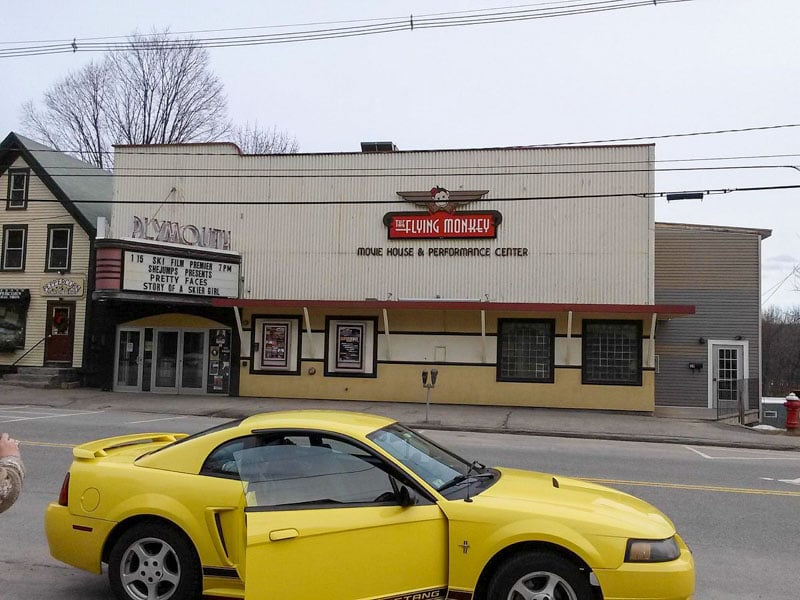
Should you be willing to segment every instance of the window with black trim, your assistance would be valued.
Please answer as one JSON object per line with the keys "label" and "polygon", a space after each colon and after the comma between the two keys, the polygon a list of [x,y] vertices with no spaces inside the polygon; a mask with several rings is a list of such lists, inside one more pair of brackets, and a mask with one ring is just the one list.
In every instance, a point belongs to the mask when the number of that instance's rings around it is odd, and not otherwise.
{"label": "window with black trim", "polygon": [[497,381],[553,383],[554,379],[554,360],[555,320],[503,319],[498,319],[497,369]]}
{"label": "window with black trim", "polygon": [[27,240],[27,225],[3,225],[2,253],[2,261],[0,261],[0,269],[7,271],[23,271],[25,267],[26,248]]}
{"label": "window with black trim", "polygon": [[299,316],[291,315],[256,315],[252,317],[253,327],[251,338],[251,374],[271,374],[300,375],[301,347],[301,324]]}
{"label": "window with black trim", "polygon": [[69,271],[71,264],[71,257],[73,229],[72,225],[48,225],[48,235],[46,265],[45,271]]}
{"label": "window with black trim", "polygon": [[26,209],[28,200],[28,192],[30,173],[30,169],[8,169],[7,210],[13,210]]}
{"label": "window with black trim", "polygon": [[582,383],[587,384],[626,385],[642,385],[642,323],[637,321],[584,320],[582,331]]}
{"label": "window with black trim", "polygon": [[326,317],[326,343],[325,376],[364,377],[377,377],[377,320],[373,318],[358,317],[348,318],[336,318]]}

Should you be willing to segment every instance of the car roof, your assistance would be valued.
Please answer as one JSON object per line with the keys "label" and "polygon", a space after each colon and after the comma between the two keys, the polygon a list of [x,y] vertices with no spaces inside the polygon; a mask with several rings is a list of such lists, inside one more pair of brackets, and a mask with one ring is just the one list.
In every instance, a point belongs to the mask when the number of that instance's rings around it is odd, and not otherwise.
{"label": "car roof", "polygon": [[162,469],[188,473],[197,473],[208,453],[216,445],[228,439],[245,436],[254,432],[283,429],[292,430],[308,430],[338,433],[361,439],[376,430],[394,423],[393,419],[377,415],[354,412],[331,410],[293,410],[257,414],[230,424],[224,424],[146,454],[135,460],[138,466]]}
{"label": "car roof", "polygon": [[395,422],[395,420],[384,416],[349,411],[329,410],[291,410],[257,414],[246,418],[241,422],[239,429],[254,431],[261,429],[278,429],[282,428],[297,429],[315,429],[330,430],[353,435],[365,435]]}

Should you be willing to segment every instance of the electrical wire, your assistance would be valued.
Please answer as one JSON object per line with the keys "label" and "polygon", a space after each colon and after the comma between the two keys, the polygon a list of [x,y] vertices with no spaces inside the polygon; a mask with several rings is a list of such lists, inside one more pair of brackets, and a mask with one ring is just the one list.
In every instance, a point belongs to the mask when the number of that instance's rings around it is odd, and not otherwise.
{"label": "electrical wire", "polygon": [[[530,150],[540,148],[544,149],[583,145],[595,145],[656,139],[665,139],[727,134],[746,133],[760,131],[767,131],[796,128],[800,127],[800,123],[782,124],[713,130],[686,132],[624,138],[613,138],[579,142],[563,142],[522,146],[468,149],[452,149],[404,151],[405,154],[416,152],[422,153],[473,150]],[[185,145],[203,145],[226,144],[236,146],[231,142],[219,141],[217,142],[178,142],[171,144],[154,144],[150,145],[142,144],[120,145],[126,155],[134,155],[141,154],[151,156],[155,155],[162,156],[234,156],[229,152],[162,151],[166,147],[179,147]],[[74,154],[81,154],[81,149],[60,149],[44,148],[35,150],[37,152],[50,152]],[[751,158],[758,158],[789,157],[798,156],[797,154],[758,155]],[[99,150],[94,153],[106,155],[114,155],[114,150]],[[352,154],[362,155],[364,152],[337,153],[328,152],[314,154]],[[242,157],[274,156],[272,155],[258,155],[238,154]],[[148,147],[148,150],[135,150],[140,146]],[[298,153],[291,156],[304,156],[304,153]],[[155,153],[151,148],[158,148],[159,152]],[[707,160],[705,159],[685,159],[689,160]]]}
{"label": "electrical wire", "polygon": [[[214,48],[293,43],[385,34],[418,29],[445,28],[483,25],[579,15],[695,1],[695,0],[603,0],[594,2],[578,1],[517,6],[444,13],[435,13],[416,16],[412,15],[382,19],[367,19],[322,23],[340,25],[336,27],[314,28],[314,24],[300,25],[301,29],[294,31],[268,34],[179,38],[148,41],[147,37],[131,40],[130,38],[116,42],[107,40],[116,38],[90,38],[56,41],[44,43],[12,42],[0,43],[0,53],[0,58],[9,58],[83,52],[117,52],[130,50],[132,44],[143,50],[161,50],[191,47]],[[236,28],[221,30],[205,30],[201,32],[219,33],[245,30]],[[246,28],[252,30],[265,28]]]}
{"label": "electrical wire", "polygon": [[[196,205],[277,206],[315,206],[376,205],[397,204],[403,201],[399,199],[385,200],[221,200],[185,200],[177,201],[155,200],[113,200],[80,199],[72,198],[71,202],[75,204],[160,204],[180,206]],[[555,200],[589,199],[635,197],[644,199],[651,198],[663,198],[675,194],[725,195],[734,193],[795,190],[800,189],[800,184],[792,185],[759,186],[728,188],[651,192],[647,191],[641,192],[558,195],[554,196],[530,196],[487,198],[486,202],[502,203]],[[36,199],[28,198],[26,202],[47,203],[58,203],[63,202],[56,198],[42,198]]]}
{"label": "electrical wire", "polygon": [[[119,178],[164,178],[213,179],[307,179],[330,178],[340,179],[391,178],[431,178],[432,174],[427,172],[421,173],[362,173],[342,172],[330,168],[327,173],[301,172],[285,169],[278,169],[289,173],[277,173],[270,169],[198,168],[162,168],[158,167],[140,168],[117,168],[112,175]],[[800,171],[800,167],[793,165],[732,165],[725,166],[654,168],[567,170],[539,170],[535,171],[517,170],[508,170],[500,172],[471,170],[467,171],[456,171],[449,167],[439,168],[435,173],[435,177],[474,177],[487,176],[502,177],[535,176],[596,175],[647,173],[693,172],[766,169],[792,169]],[[47,170],[51,176],[74,177],[109,177],[108,173],[98,173],[95,168],[89,173],[81,173],[82,167],[54,167]],[[521,169],[517,166],[510,166],[506,169]],[[134,173],[119,172],[124,170],[137,171]],[[550,164],[540,168],[551,168]],[[417,170],[409,166],[407,170]]]}
{"label": "electrical wire", "polygon": [[768,297],[762,299],[762,305],[770,301],[790,278],[794,275],[800,275],[800,266],[794,266],[792,270],[780,281],[771,288],[764,293],[769,293]]}

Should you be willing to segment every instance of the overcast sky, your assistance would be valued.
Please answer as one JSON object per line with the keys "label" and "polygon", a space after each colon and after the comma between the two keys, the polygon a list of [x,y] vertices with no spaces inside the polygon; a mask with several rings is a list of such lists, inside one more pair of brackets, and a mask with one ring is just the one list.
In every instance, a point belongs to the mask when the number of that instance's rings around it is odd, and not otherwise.
{"label": "overcast sky", "polygon": [[[361,141],[391,140],[402,150],[530,145],[601,140],[800,124],[800,0],[693,0],[591,14],[466,27],[427,29],[311,42],[210,49],[211,65],[226,86],[231,120],[279,126],[297,137],[302,152],[357,151]],[[6,42],[95,38],[168,28],[174,32],[348,21],[347,25],[314,25],[310,28],[364,25],[362,20],[515,6],[517,10],[572,7],[578,0],[527,3],[519,0],[429,0],[209,1],[137,0],[133,2],[31,0],[1,14],[0,49]],[[657,168],[764,165],[768,168],[658,172],[657,191],[800,185],[800,126],[765,131],[656,139]],[[772,229],[773,235],[762,244],[762,285],[764,305],[800,306],[800,277],[789,276],[800,261],[800,189],[708,195],[703,201],[656,202],[656,220]],[[24,100],[39,100],[46,87],[100,54],[81,53],[1,59],[5,81],[0,96],[0,134],[20,131],[20,106]],[[766,155],[774,158],[679,162],[666,161]],[[229,32],[232,36],[278,32],[282,29]]]}

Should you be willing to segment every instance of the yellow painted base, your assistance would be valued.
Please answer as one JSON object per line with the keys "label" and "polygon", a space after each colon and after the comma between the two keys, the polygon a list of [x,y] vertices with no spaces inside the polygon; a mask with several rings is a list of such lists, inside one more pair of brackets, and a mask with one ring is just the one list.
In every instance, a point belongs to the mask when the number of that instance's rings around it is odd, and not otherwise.
{"label": "yellow painted base", "polygon": [[[322,362],[303,361],[300,376],[250,374],[248,369],[243,367],[240,374],[240,396],[268,397],[424,403],[426,395],[421,383],[421,371],[436,366],[439,371],[437,385],[431,392],[431,402],[438,404],[486,405],[619,410],[650,412],[654,411],[654,372],[644,371],[642,386],[582,385],[580,369],[555,369],[555,383],[544,384],[497,382],[495,365],[485,367],[441,365],[378,364],[378,378],[323,377],[324,367]],[[312,367],[315,373],[309,374]]]}

